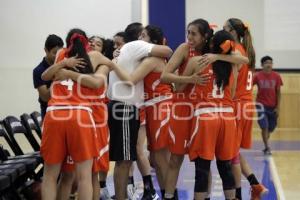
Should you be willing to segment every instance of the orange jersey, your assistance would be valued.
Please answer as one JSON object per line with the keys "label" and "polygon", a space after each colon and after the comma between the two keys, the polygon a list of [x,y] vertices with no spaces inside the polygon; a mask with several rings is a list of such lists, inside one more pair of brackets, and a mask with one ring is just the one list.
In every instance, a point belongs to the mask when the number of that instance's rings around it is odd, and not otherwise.
{"label": "orange jersey", "polygon": [[[253,97],[252,93],[253,85],[253,73],[249,66],[247,64],[243,64],[245,65],[242,65],[240,69],[239,68],[238,76],[237,80],[238,82],[234,99],[247,100],[251,100],[252,102]],[[241,44],[237,43],[235,45],[236,50],[238,50],[243,56],[247,56],[247,55],[244,48]]]}
{"label": "orange jersey", "polygon": [[[175,154],[182,155],[188,152],[187,145],[189,141],[190,137],[190,133],[192,125],[192,114],[194,109],[190,102],[193,100],[190,97],[191,92],[194,85],[189,83],[183,92],[175,92],[173,96],[173,104],[171,112],[170,120],[169,135],[170,135],[169,140],[169,148],[170,152]],[[196,56],[200,54],[190,47],[188,56],[178,70],[178,75],[182,75],[190,58]]]}
{"label": "orange jersey", "polygon": [[153,99],[153,98],[164,95],[170,95],[172,90],[171,91],[171,86],[168,84],[161,83],[160,80],[161,73],[159,72],[150,72],[144,79],[144,84],[145,100]]}
{"label": "orange jersey", "polygon": [[182,75],[184,71],[189,60],[189,58],[196,56],[197,56],[201,55],[194,49],[190,47],[189,48],[189,52],[188,57],[180,67],[179,66],[178,73],[180,75]]}
{"label": "orange jersey", "polygon": [[211,79],[210,80],[206,85],[202,85],[196,84],[193,89],[193,93],[195,100],[194,102],[197,102],[196,108],[211,107],[234,107],[234,105],[231,94],[231,88],[233,87],[234,81],[233,73],[231,73],[228,85],[223,88],[224,87],[218,88],[218,87],[216,83],[216,77],[213,73],[212,65],[208,65],[201,73],[205,74],[208,73],[213,74]]}
{"label": "orange jersey", "polygon": [[[98,124],[105,123],[106,125],[107,120],[107,116],[104,115],[107,113],[107,108],[105,102],[105,98],[106,98],[105,94],[106,88],[102,87],[97,89],[93,89],[89,88],[79,85],[75,82],[69,79],[70,80],[59,81],[61,82],[55,82],[52,89],[52,95],[59,97],[66,97],[70,94],[70,98],[64,99],[54,99],[51,101],[49,101],[49,105],[66,105],[63,103],[67,102],[66,106],[67,105],[80,105],[84,104],[92,108],[94,121]],[[60,50],[57,56],[56,61],[57,62],[61,61],[67,57],[66,52],[67,49],[63,48],[65,49]],[[70,89],[72,88],[74,84],[74,88]],[[69,92],[71,89],[71,93]],[[66,88],[64,88],[67,87],[67,91]]]}

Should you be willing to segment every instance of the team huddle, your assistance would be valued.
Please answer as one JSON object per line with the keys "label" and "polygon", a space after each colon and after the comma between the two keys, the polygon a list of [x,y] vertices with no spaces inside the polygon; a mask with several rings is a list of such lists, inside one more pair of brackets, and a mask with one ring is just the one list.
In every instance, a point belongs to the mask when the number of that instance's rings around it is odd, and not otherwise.
{"label": "team huddle", "polygon": [[[251,199],[261,199],[262,195],[268,191],[256,178],[244,157],[240,153],[240,149],[250,149],[252,144],[252,126],[255,109],[252,92],[255,63],[255,52],[253,48],[249,27],[239,19],[232,18],[225,21],[223,30],[215,32],[205,19],[196,19],[187,25],[187,42],[182,43],[174,52],[169,48],[161,28],[150,25],[144,27],[139,23],[131,23],[125,30],[114,36],[114,43],[95,36],[88,38],[82,29],[71,29],[66,38],[66,48],[62,48],[62,41],[54,47],[55,60],[41,74],[41,80],[48,81],[51,94],[45,108],[42,131],[41,154],[45,162],[42,189],[42,198],[46,200],[55,199],[68,199],[74,187],[80,200],[95,199],[105,199],[110,199],[109,195],[105,195],[106,181],[110,161],[115,161],[114,178],[115,200],[137,199],[134,193],[132,173],[132,165],[135,160],[143,177],[144,189],[142,200],[159,199],[179,199],[176,187],[180,169],[186,154],[195,167],[194,200],[210,200],[212,176],[210,169],[211,162],[215,159],[222,182],[225,200],[242,199],[241,184],[241,173],[247,178],[251,186]],[[161,195],[154,188],[150,171],[150,163],[155,170]],[[149,158],[144,154],[143,146],[147,139]]]}

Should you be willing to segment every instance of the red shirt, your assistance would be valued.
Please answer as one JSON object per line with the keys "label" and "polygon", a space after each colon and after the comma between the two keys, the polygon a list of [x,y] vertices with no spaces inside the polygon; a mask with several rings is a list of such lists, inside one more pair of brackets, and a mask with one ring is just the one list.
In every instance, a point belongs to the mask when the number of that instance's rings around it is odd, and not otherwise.
{"label": "red shirt", "polygon": [[283,84],[282,80],[279,74],[273,71],[271,73],[267,73],[263,71],[261,71],[256,73],[254,77],[253,84],[257,84],[258,88],[257,98],[256,101],[263,104],[264,105],[270,107],[276,107],[277,105],[277,91]]}

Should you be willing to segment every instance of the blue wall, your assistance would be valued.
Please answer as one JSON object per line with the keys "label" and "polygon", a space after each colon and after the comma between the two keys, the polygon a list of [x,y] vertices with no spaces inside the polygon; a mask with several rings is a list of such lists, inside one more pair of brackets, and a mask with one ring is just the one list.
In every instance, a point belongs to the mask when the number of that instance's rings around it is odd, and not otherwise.
{"label": "blue wall", "polygon": [[174,51],[181,43],[185,42],[185,0],[149,0],[149,24],[158,26],[162,28],[167,39],[168,44]]}

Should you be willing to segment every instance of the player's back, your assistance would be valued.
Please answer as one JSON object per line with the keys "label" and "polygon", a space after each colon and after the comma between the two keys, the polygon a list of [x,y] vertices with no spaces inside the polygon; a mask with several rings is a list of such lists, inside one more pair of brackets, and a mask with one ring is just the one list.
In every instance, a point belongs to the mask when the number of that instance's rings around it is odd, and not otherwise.
{"label": "player's back", "polygon": [[233,86],[234,80],[233,74],[232,73],[230,74],[229,83],[225,87],[221,86],[220,89],[217,85],[216,80],[216,76],[213,72],[212,65],[210,65],[206,67],[205,68],[200,74],[212,74],[212,76],[208,83],[204,85],[200,85],[198,84],[194,86],[193,93],[194,98],[196,103],[195,107],[197,108],[212,107],[233,107],[233,102],[231,94],[231,90]]}

